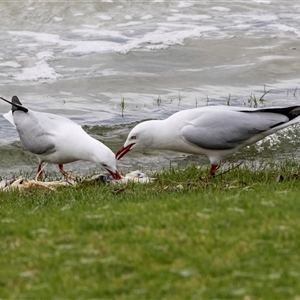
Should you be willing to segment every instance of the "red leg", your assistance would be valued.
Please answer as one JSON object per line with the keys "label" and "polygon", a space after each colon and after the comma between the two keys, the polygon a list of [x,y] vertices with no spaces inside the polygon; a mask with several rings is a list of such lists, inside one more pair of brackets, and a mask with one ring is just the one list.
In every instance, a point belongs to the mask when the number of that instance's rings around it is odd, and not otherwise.
{"label": "red leg", "polygon": [[59,165],[59,169],[62,175],[67,178],[74,180],[75,180],[75,178],[63,169],[63,164],[59,164],[58,167]]}
{"label": "red leg", "polygon": [[59,164],[58,167],[59,165],[59,169],[62,175],[66,177],[67,177],[68,174],[65,170],[64,172],[63,165],[64,164]]}
{"label": "red leg", "polygon": [[42,164],[41,162],[38,166],[37,173],[37,178],[40,180],[42,180],[43,176],[42,168]]}
{"label": "red leg", "polygon": [[208,175],[213,176],[214,176],[215,171],[219,168],[220,165],[211,164],[211,165]]}

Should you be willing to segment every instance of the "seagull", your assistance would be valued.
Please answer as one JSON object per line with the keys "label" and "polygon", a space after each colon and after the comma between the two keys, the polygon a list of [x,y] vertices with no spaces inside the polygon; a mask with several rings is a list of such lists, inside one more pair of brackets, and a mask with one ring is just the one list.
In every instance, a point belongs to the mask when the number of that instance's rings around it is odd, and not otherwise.
{"label": "seagull", "polygon": [[163,120],[153,120],[141,122],[132,129],[127,138],[123,146],[117,151],[116,156],[117,160],[121,159],[125,154],[132,150],[155,149],[168,150],[191,154],[205,155],[209,159],[210,163],[209,175],[214,175],[215,171],[220,167],[222,160],[236,152],[241,148],[253,144],[271,134],[290,125],[300,121],[300,106],[264,108],[250,108],[226,106],[207,106],[190,109],[180,111]]}
{"label": "seagull", "polygon": [[117,180],[122,178],[116,167],[116,161],[114,153],[106,146],[99,141],[93,138],[84,131],[81,126],[69,119],[59,115],[34,111],[23,106],[17,96],[13,96],[11,101],[5,99],[0,97],[3,100],[12,105],[12,109],[3,116],[16,127],[22,144],[29,151],[37,155],[39,163],[37,171],[40,180],[42,176],[42,165],[44,162],[49,163],[58,164],[60,172],[66,177],[73,178],[63,169],[63,164],[73,162],[78,160],[91,161],[102,166]]}

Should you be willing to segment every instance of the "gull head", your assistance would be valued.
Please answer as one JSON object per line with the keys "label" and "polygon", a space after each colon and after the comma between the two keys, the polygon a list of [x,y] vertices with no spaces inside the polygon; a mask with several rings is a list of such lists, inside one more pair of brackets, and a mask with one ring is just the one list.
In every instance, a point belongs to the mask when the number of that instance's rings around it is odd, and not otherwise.
{"label": "gull head", "polygon": [[117,180],[122,179],[122,177],[118,170],[117,169],[116,164],[116,160],[114,155],[111,151],[101,159],[100,163],[102,166],[104,168],[111,174],[113,178]]}
{"label": "gull head", "polygon": [[127,138],[123,146],[117,151],[116,155],[116,159],[118,160],[122,158],[125,154],[132,150],[140,150],[148,148],[152,148],[151,147],[153,141],[154,131],[153,133],[153,128],[151,128],[151,122],[153,121],[146,121],[137,125],[132,129]]}

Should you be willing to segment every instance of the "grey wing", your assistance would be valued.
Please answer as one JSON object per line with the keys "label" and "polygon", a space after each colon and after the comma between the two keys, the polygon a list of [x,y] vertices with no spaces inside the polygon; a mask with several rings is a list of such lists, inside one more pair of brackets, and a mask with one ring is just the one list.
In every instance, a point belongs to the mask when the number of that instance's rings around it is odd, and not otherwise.
{"label": "grey wing", "polygon": [[202,114],[181,129],[181,137],[188,142],[204,149],[219,150],[226,150],[235,148],[249,140],[253,142],[257,141],[268,135],[267,131],[279,123],[283,123],[289,120],[286,116],[278,114],[261,112],[255,113],[242,112],[238,111],[216,111]]}
{"label": "grey wing", "polygon": [[36,117],[35,113],[27,113],[16,111],[14,114],[14,119],[21,142],[26,149],[31,152],[35,154],[43,154],[50,153],[55,151],[55,146],[54,139],[51,133],[51,125],[48,128],[41,123],[41,119]]}
{"label": "grey wing", "polygon": [[38,155],[51,153],[55,151],[55,144],[52,137],[39,130],[41,128],[36,128],[30,132],[26,131],[21,134],[21,132],[19,132],[19,134],[21,142],[26,149],[31,152]]}

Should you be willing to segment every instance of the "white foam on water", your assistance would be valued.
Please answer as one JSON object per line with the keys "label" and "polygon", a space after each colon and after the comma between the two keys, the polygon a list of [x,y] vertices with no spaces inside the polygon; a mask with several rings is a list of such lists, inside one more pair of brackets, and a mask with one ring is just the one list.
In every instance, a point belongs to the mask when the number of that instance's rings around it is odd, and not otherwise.
{"label": "white foam on water", "polygon": [[219,28],[212,26],[207,26],[187,25],[167,23],[159,23],[156,30],[150,32],[146,32],[143,36],[132,38],[127,38],[126,36],[122,35],[116,31],[112,32],[107,31],[87,30],[89,29],[81,30],[75,30],[75,32],[83,32],[93,34],[112,36],[124,39],[121,43],[105,41],[101,40],[97,41],[64,41],[63,43],[73,47],[72,48],[66,49],[65,52],[79,53],[102,52],[109,52],[126,53],[134,49],[139,49],[143,47],[153,50],[159,50],[168,48],[169,46],[178,44],[182,45],[185,39],[189,38],[200,37],[203,32],[219,31]]}
{"label": "white foam on water", "polygon": [[[60,73],[71,71],[71,67],[64,68],[64,62],[57,64],[51,64],[52,61],[74,57],[79,55],[102,54],[110,52],[124,54],[134,50],[153,51],[161,51],[175,45],[185,45],[187,40],[200,39],[224,39],[230,37],[256,38],[260,36],[263,38],[288,33],[287,36],[294,35],[300,38],[300,31],[297,26],[297,6],[293,5],[293,11],[281,12],[276,10],[276,6],[271,1],[263,0],[255,0],[251,2],[272,5],[272,11],[269,6],[252,4],[246,1],[242,1],[242,9],[234,3],[221,2],[221,6],[206,0],[200,3],[186,0],[177,2],[161,1],[156,1],[156,5],[148,5],[149,10],[144,10],[144,6],[138,6],[134,7],[125,2],[120,5],[116,2],[113,6],[105,4],[103,10],[91,12],[83,6],[70,14],[55,11],[48,28],[49,32],[43,27],[38,27],[36,33],[31,27],[25,26],[23,31],[19,31],[14,28],[5,32],[13,42],[16,50],[14,59],[7,59],[5,51],[0,55],[6,59],[0,65],[9,69],[1,72],[4,76],[14,78],[18,80],[33,80],[56,79],[61,77]],[[78,26],[74,26],[73,15],[78,16]],[[62,27],[58,22],[66,22],[66,27],[56,31],[55,29]],[[13,69],[21,68],[20,74],[15,74]],[[34,10],[38,11],[38,6],[30,5]],[[290,14],[295,14],[295,18],[290,21]],[[82,68],[78,67],[75,73]]]}
{"label": "white foam on water", "polygon": [[86,28],[82,29],[75,29],[71,32],[77,33],[81,33],[88,36],[92,36],[92,35],[102,37],[116,38],[120,38],[126,40],[128,39],[118,31],[97,29],[91,28]]}
{"label": "white foam on water", "polygon": [[270,22],[278,20],[278,16],[271,14],[259,14],[255,15],[251,14],[235,14],[237,13],[233,14],[224,15],[224,18],[230,19],[234,19],[235,21],[233,22],[238,23],[243,23],[260,22]]}
{"label": "white foam on water", "polygon": [[74,41],[69,43],[70,47],[63,51],[66,53],[81,53],[79,54],[86,53],[102,53],[113,52],[126,53],[131,50],[131,46],[127,51],[126,47],[122,46],[121,47],[119,43],[103,41],[102,40],[100,41]]}
{"label": "white foam on water", "polygon": [[43,33],[28,31],[8,31],[9,34],[18,36],[31,37],[38,41],[43,42],[49,43],[51,44],[55,43],[59,44],[61,42],[60,37],[60,36],[55,34]]}
{"label": "white foam on water", "polygon": [[21,74],[17,74],[13,77],[18,80],[23,81],[38,81],[42,79],[43,80],[53,80],[57,79],[62,75],[60,75],[44,60],[39,60],[41,61],[36,62],[34,66],[33,67],[23,68]]}
{"label": "white foam on water", "polygon": [[252,26],[248,24],[239,24],[235,25],[226,27],[229,29],[230,28],[237,30],[241,30],[244,31],[250,29],[251,29]]}
{"label": "white foam on water", "polygon": [[137,21],[129,21],[131,22],[124,23],[120,23],[115,26],[121,27],[125,27],[139,25],[143,24],[143,22]]}
{"label": "white foam on water", "polygon": [[213,10],[223,12],[227,12],[231,11],[231,9],[226,7],[216,6],[217,7],[212,7],[211,10]]}
{"label": "white foam on water", "polygon": [[74,17],[80,17],[86,15],[83,13],[74,13]]}
{"label": "white foam on water", "polygon": [[54,58],[54,53],[51,51],[44,51],[37,53],[36,56],[39,60],[53,60]]}
{"label": "white foam on water", "polygon": [[155,50],[153,51],[158,50],[164,50],[170,47],[167,45],[146,45],[145,48],[151,50]]}
{"label": "white foam on water", "polygon": [[104,21],[108,21],[112,20],[112,17],[108,15],[106,15],[100,14],[102,15],[98,15],[97,17],[102,20]]}
{"label": "white foam on water", "polygon": [[151,14],[147,14],[147,15],[141,17],[140,19],[143,20],[149,20],[154,18],[155,17]]}
{"label": "white foam on water", "polygon": [[297,57],[290,56],[276,55],[269,55],[265,56],[259,57],[259,60],[262,61],[269,61],[282,60],[297,59]]}
{"label": "white foam on water", "polygon": [[251,14],[247,16],[251,21],[268,22],[274,21],[278,20],[278,16],[276,16],[272,14],[268,14],[264,13],[266,14],[253,15]]}
{"label": "white foam on water", "polygon": [[174,15],[167,18],[168,21],[175,21],[187,19],[189,20],[196,21],[207,19],[211,19],[211,16],[207,15],[194,15],[178,14],[174,14]]}
{"label": "white foam on water", "polygon": [[298,37],[300,37],[300,30],[299,30],[296,28],[283,24],[282,24],[276,23],[278,24],[271,24],[268,26],[279,30],[280,31],[293,33]]}
{"label": "white foam on water", "polygon": [[[122,52],[122,50],[119,50],[119,43],[103,41],[104,40],[94,41],[68,41],[60,39],[59,35],[49,34],[45,34],[26,31],[12,31],[8,33],[15,35],[20,36],[30,37],[40,42],[47,44],[51,44],[58,45],[64,48],[64,52],[83,53],[87,53],[100,52],[104,53],[110,51]],[[86,29],[85,32],[91,32],[91,30]],[[118,37],[119,37],[118,33],[113,35]],[[105,31],[104,34],[108,34]],[[34,43],[33,46],[37,46]]]}
{"label": "white foam on water", "polygon": [[268,0],[253,0],[254,3],[265,4],[271,4],[272,2]]}
{"label": "white foam on water", "polygon": [[[210,26],[195,26],[194,28],[177,31],[171,31],[167,32],[162,29],[154,32],[148,33],[141,39],[142,44],[143,43],[150,43],[155,44],[160,43],[166,45],[184,44],[183,43],[186,38],[200,37],[203,32],[209,31],[213,31],[218,30],[218,28]],[[183,27],[182,24],[181,27]]]}
{"label": "white foam on water", "polygon": [[185,8],[194,6],[194,4],[190,2],[186,1],[179,1],[178,7],[181,8]]}
{"label": "white foam on water", "polygon": [[52,19],[56,22],[60,22],[64,20],[63,19],[62,17],[58,17],[56,16]]}
{"label": "white foam on water", "polygon": [[221,68],[219,69],[231,69],[236,68],[241,69],[245,67],[253,66],[256,64],[253,62],[249,63],[241,64],[231,65],[227,64],[215,66],[213,68],[217,69]]}
{"label": "white foam on water", "polygon": [[14,61],[5,61],[7,62],[0,63],[0,66],[3,67],[18,68],[22,66],[22,65]]}
{"label": "white foam on water", "polygon": [[[251,36],[257,33],[257,27],[261,32],[267,27],[263,27],[258,23],[265,22],[267,26],[271,26],[285,32],[292,32],[300,36],[299,30],[291,26],[274,24],[278,17],[273,14],[268,13],[258,14],[230,14],[231,8],[222,6],[213,6],[209,7],[205,1],[206,9],[198,10],[204,13],[196,13],[191,9],[196,3],[188,1],[181,1],[175,6],[181,9],[176,9],[172,5],[169,9],[169,15],[163,16],[159,16],[150,12],[146,14],[139,12],[140,16],[135,13],[128,13],[128,10],[124,10],[123,20],[128,20],[128,22],[115,23],[116,16],[103,13],[96,13],[94,17],[107,22],[108,26],[101,24],[88,24],[86,19],[79,27],[71,29],[70,32],[77,35],[68,35],[65,37],[58,34],[37,32],[25,30],[21,31],[12,30],[7,32],[14,37],[18,37],[19,42],[17,46],[24,45],[28,47],[35,48],[46,46],[53,50],[59,48],[61,53],[66,54],[70,53],[83,55],[93,53],[101,53],[114,52],[124,54],[136,49],[155,50],[163,50],[173,45],[184,45],[186,39],[203,38],[225,38],[236,36],[227,30],[246,32],[247,36]],[[227,19],[228,24],[222,27],[218,26],[219,19],[215,14],[222,14],[223,19]],[[207,8],[215,12],[213,15],[206,14]],[[77,12],[77,14],[86,15],[86,13]],[[38,44],[31,41],[39,42]]]}

